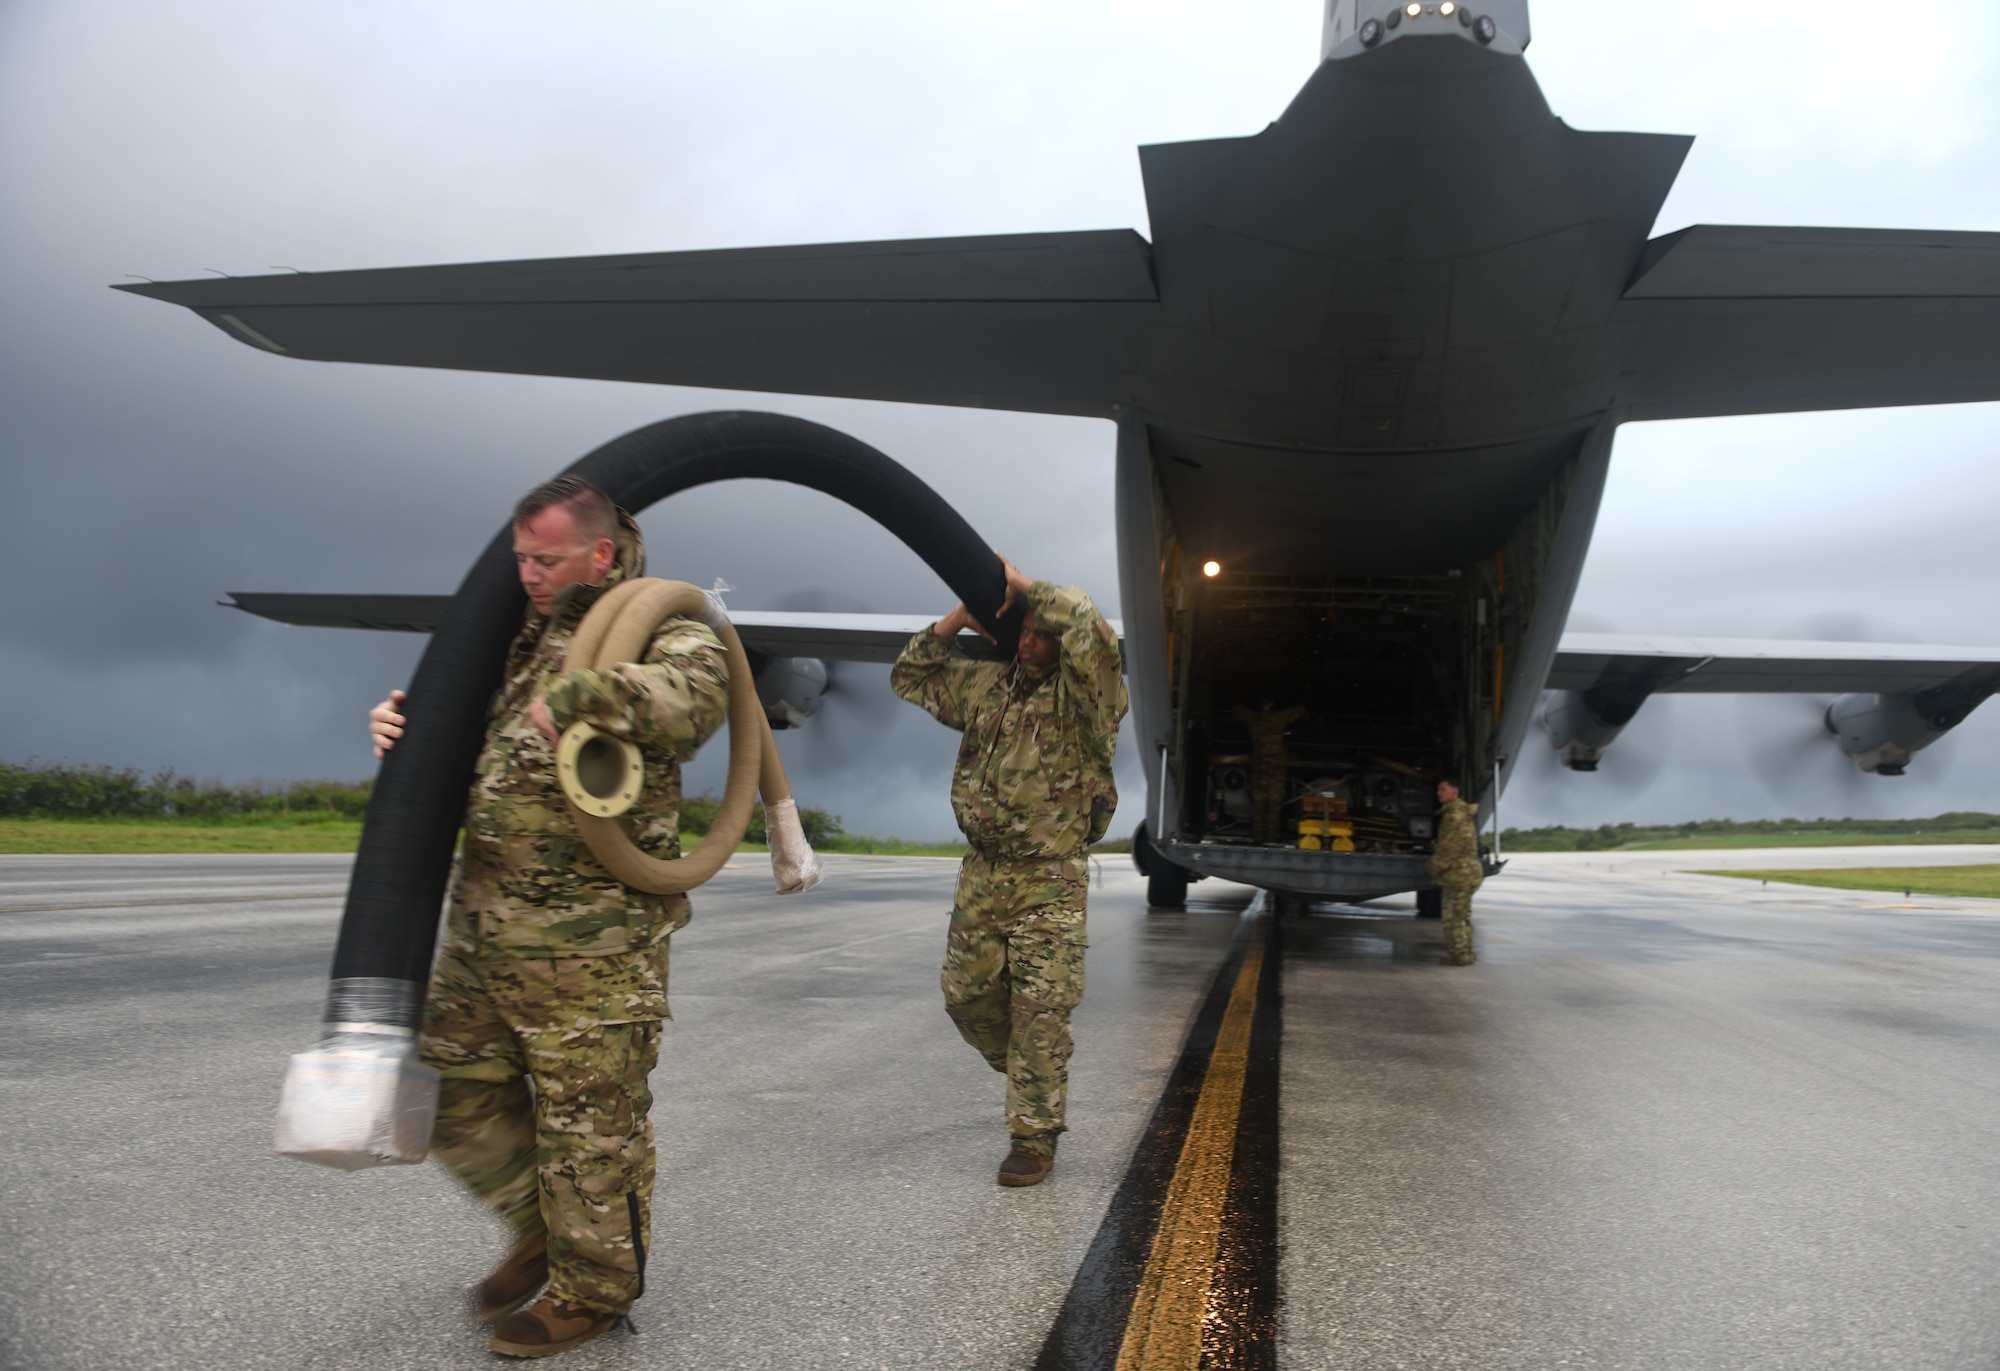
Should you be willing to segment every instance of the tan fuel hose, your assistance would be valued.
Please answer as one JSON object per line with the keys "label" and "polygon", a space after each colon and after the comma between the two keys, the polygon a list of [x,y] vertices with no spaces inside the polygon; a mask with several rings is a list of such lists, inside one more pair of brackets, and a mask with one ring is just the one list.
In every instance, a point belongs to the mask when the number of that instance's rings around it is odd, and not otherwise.
{"label": "tan fuel hose", "polygon": [[[641,852],[615,816],[639,790],[639,749],[583,723],[570,725],[558,746],[558,772],[567,802],[582,837],[608,873],[628,886],[654,894],[682,893],[704,883],[719,871],[741,842],[760,790],[767,810],[790,797],[789,787],[740,637],[724,615],[712,612],[710,598],[693,584],[649,578],[624,581],[604,593],[579,625],[568,654],[568,669],[613,670],[642,660],[651,638],[667,618],[680,616],[706,623],[722,641],[729,667],[729,763],[723,801],[707,835],[693,853],[668,861]],[[578,766],[588,747],[602,756],[606,742],[623,758],[622,766]]]}

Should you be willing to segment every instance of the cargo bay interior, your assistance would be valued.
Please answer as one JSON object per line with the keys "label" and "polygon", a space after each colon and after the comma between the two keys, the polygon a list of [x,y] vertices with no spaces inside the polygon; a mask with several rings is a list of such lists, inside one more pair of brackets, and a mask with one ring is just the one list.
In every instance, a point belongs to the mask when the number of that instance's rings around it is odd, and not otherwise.
{"label": "cargo bay interior", "polygon": [[1250,716],[1262,710],[1305,711],[1287,730],[1279,821],[1277,843],[1312,850],[1414,854],[1429,850],[1436,777],[1453,774],[1464,751],[1463,698],[1457,662],[1459,575],[1373,578],[1355,581],[1225,571],[1193,588],[1172,634],[1175,711],[1188,775],[1181,831],[1189,839],[1222,843],[1258,842],[1254,790],[1274,780],[1257,766]]}

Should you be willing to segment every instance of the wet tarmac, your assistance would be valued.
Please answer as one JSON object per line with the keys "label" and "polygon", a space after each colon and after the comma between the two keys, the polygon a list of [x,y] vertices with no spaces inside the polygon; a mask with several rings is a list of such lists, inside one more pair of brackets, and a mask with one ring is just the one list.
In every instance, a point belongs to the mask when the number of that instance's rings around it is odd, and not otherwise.
{"label": "wet tarmac", "polygon": [[[1771,886],[1680,874],[1690,867],[1991,862],[1993,848],[1521,857],[1480,896],[1478,966],[1440,968],[1436,931],[1398,904],[1290,913],[1279,921],[1278,1365],[1289,1367],[2000,1367],[2000,903]],[[761,859],[745,859],[697,896],[697,921],[675,940],[672,1024],[655,1084],[661,1160],[651,1292],[623,1331],[563,1357],[572,1367],[1033,1367],[1243,928],[1249,891],[1203,883],[1187,913],[1148,913],[1130,868],[1106,861],[1094,899],[1071,1120],[1055,1177],[1030,1191],[998,1188],[1000,1083],[948,1026],[935,983],[954,866],[921,859],[833,859],[828,886],[798,900],[770,897]],[[503,1239],[434,1166],[341,1175],[272,1157],[268,1129],[286,1054],[311,1045],[347,863],[334,857],[19,857],[0,863],[0,1364],[9,1367],[441,1367],[493,1365],[460,1300]]]}
{"label": "wet tarmac", "polygon": [[2000,901],[1926,900],[1688,875],[1684,869],[1993,861],[1993,848],[1525,856],[1485,887],[1475,907],[1481,961],[1468,969],[1436,967],[1427,931],[1401,919],[1324,913],[1287,933],[1283,1224],[1285,1365],[1296,1367],[1635,1368],[1996,1367],[2000,1351]]}

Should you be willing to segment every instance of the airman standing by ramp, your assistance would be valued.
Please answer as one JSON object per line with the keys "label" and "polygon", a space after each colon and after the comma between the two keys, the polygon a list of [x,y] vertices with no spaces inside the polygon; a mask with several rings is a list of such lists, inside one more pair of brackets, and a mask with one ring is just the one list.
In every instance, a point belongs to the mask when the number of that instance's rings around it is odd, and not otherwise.
{"label": "airman standing by ramp", "polygon": [[1426,873],[1443,891],[1443,928],[1448,954],[1440,960],[1445,965],[1472,965],[1476,959],[1471,918],[1471,900],[1484,875],[1476,829],[1477,806],[1462,799],[1457,784],[1443,779],[1436,788],[1440,806],[1437,835]]}
{"label": "airman standing by ramp", "polygon": [[1251,740],[1254,835],[1260,844],[1284,841],[1283,808],[1289,787],[1289,759],[1284,736],[1291,725],[1307,716],[1308,711],[1301,705],[1277,711],[1267,697],[1255,712],[1238,705],[1233,712],[1250,733]]}

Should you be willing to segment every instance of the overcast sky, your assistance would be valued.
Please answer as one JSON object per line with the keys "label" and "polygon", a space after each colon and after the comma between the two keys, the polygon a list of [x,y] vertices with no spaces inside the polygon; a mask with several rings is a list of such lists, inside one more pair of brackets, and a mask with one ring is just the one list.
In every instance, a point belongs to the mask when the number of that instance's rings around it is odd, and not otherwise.
{"label": "overcast sky", "polygon": [[[852,431],[915,469],[1031,573],[1083,585],[1115,613],[1111,426],[1102,422],[616,384],[296,363],[236,344],[183,311],[105,289],[126,279],[864,239],[1147,226],[1135,146],[1256,132],[1280,112],[1317,62],[1319,13],[1312,0],[605,3],[223,0],[0,0],[0,584],[0,755],[239,779],[369,775],[362,711],[413,669],[422,638],[282,628],[212,605],[229,590],[449,591],[520,491],[607,439],[661,417],[719,407],[778,408]],[[1536,0],[1530,61],[1555,111],[1577,128],[1694,133],[1697,143],[1655,231],[1706,222],[2000,230],[2000,9],[1827,1],[1807,7]],[[1608,630],[2000,644],[1992,523],[2000,505],[2000,405],[1626,426],[1572,626]],[[1814,701],[1653,700],[1595,777],[1561,774],[1537,742],[1503,806],[1508,824],[2000,809],[2000,705],[1987,705],[1897,781],[1864,778],[1812,738]],[[942,611],[950,598],[917,561],[857,516],[803,492],[747,483],[683,495],[645,516],[654,573],[736,585],[735,607]],[[886,695],[885,669],[846,668],[822,720],[784,741],[799,793],[865,831],[946,837],[950,734]],[[703,757],[691,785],[715,784],[720,759]],[[1120,832],[1139,817],[1130,770]]]}

